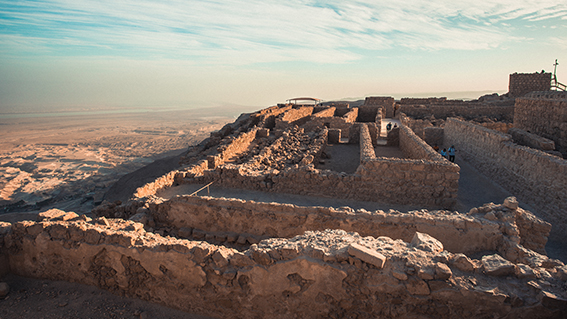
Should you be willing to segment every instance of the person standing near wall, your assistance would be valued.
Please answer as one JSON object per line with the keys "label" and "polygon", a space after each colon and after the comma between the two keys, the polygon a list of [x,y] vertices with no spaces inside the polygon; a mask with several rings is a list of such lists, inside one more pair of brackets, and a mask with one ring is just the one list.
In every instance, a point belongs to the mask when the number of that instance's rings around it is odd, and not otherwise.
{"label": "person standing near wall", "polygon": [[449,161],[454,162],[455,158],[455,153],[456,151],[453,145],[451,145],[451,146],[448,150],[448,155]]}
{"label": "person standing near wall", "polygon": [[443,158],[446,158],[447,156],[447,152],[445,148],[440,152],[440,153]]}

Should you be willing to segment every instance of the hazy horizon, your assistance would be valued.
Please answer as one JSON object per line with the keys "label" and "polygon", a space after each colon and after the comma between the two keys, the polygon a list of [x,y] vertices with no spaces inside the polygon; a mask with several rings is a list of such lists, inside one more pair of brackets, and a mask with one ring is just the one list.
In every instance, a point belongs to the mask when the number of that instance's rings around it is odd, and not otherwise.
{"label": "hazy horizon", "polygon": [[0,113],[69,110],[103,110],[134,107],[180,108],[225,107],[260,109],[299,96],[313,96],[327,101],[376,95],[400,97],[442,96],[472,99],[487,93],[503,93],[507,92],[509,73],[552,72],[555,59],[560,60],[557,72],[560,81],[567,83],[567,5],[553,1],[511,1],[429,1],[419,0],[395,2],[381,1],[251,1],[233,0],[222,2],[196,1],[148,1],[129,2],[73,0],[45,0],[16,2],[0,0]]}

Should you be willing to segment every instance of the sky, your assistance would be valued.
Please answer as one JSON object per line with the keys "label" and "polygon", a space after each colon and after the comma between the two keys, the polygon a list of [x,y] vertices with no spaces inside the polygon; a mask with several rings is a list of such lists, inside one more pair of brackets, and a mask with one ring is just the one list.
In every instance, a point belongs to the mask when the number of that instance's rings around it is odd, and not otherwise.
{"label": "sky", "polygon": [[554,0],[442,0],[383,1],[235,0],[222,1],[74,0],[0,0],[0,113],[40,110],[89,110],[128,107],[198,107],[225,106],[261,108],[284,102],[291,97],[308,96],[331,100],[379,95],[399,97],[420,96],[476,97],[489,92],[506,93],[510,72],[529,73],[543,70],[552,71],[555,58],[559,62],[557,73],[559,82],[567,83],[567,2]]}

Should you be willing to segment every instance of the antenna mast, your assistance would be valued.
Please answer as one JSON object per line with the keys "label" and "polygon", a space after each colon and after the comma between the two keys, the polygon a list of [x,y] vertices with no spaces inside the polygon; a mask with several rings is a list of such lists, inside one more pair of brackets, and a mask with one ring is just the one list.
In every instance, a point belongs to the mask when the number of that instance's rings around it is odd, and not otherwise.
{"label": "antenna mast", "polygon": [[567,91],[567,86],[557,81],[556,70],[558,65],[557,59],[556,59],[554,64],[554,70],[553,77],[551,83],[551,88],[557,90]]}

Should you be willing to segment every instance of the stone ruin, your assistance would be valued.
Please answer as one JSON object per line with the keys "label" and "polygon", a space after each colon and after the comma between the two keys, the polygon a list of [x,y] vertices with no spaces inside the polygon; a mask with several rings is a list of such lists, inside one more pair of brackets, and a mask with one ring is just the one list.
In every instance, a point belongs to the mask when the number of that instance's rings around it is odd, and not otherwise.
{"label": "stone ruin", "polygon": [[[93,218],[55,209],[40,214],[37,220],[0,224],[0,271],[26,276],[76,282],[97,286],[121,295],[131,296],[198,314],[222,318],[272,317],[391,318],[563,318],[567,312],[567,265],[546,256],[545,248],[552,225],[520,207],[513,196],[498,204],[489,203],[466,212],[453,211],[458,191],[459,166],[442,158],[402,120],[402,126],[385,135],[381,124],[391,101],[387,99],[372,99],[360,107],[347,106],[280,105],[242,116],[187,152],[179,169],[138,188],[128,202],[106,202],[92,211]],[[194,190],[211,183],[215,186],[244,191],[334,198],[381,203],[385,205],[411,204],[425,208],[406,211],[306,205],[198,195]],[[442,133],[445,142],[489,129],[449,117]],[[334,160],[332,150],[342,146],[354,155],[356,170],[347,174],[339,165],[327,170],[326,163]],[[399,157],[381,156],[383,144],[394,147]],[[461,149],[475,155],[473,137]],[[507,144],[507,139],[494,142]],[[177,196],[164,196],[171,191]]]}

